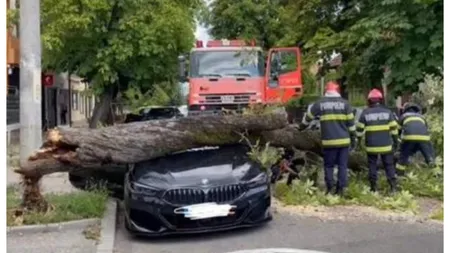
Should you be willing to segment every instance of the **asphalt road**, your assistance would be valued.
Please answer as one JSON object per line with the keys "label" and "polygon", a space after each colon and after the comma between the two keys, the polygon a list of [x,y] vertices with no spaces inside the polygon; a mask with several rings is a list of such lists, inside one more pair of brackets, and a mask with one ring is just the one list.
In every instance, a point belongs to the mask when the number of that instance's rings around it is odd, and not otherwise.
{"label": "asphalt road", "polygon": [[129,235],[123,226],[123,217],[118,217],[115,245],[116,253],[224,253],[241,250],[264,248],[282,248],[305,249],[336,253],[438,253],[443,252],[443,226],[416,223],[412,224],[396,222],[362,222],[324,221],[314,218],[306,218],[281,212],[274,214],[274,220],[267,225],[257,228],[203,235],[153,239],[147,239],[135,238]]}

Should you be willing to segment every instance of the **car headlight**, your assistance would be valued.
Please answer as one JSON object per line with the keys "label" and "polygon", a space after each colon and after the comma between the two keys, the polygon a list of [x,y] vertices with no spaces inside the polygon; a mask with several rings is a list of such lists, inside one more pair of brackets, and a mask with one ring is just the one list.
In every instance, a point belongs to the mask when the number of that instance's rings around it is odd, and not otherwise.
{"label": "car headlight", "polygon": [[268,184],[269,180],[269,179],[266,173],[264,172],[262,172],[255,177],[248,181],[247,180],[247,184],[248,188],[253,188],[261,186],[264,186]]}
{"label": "car headlight", "polygon": [[130,185],[132,192],[136,194],[141,194],[149,196],[154,196],[158,195],[159,191],[158,189],[145,185],[139,183],[133,182],[129,184]]}

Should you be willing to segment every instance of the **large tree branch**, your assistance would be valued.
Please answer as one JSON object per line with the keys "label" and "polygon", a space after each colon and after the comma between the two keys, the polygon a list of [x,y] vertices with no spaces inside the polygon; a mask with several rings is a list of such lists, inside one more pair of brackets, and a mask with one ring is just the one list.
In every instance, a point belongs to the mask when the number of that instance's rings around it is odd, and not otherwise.
{"label": "large tree branch", "polygon": [[179,151],[197,147],[222,145],[238,143],[241,137],[235,133],[248,131],[252,136],[260,136],[260,132],[284,128],[287,124],[286,114],[269,114],[267,115],[248,115],[189,117],[177,119],[152,121],[123,124],[97,129],[80,129],[74,128],[50,130],[42,148],[34,155],[30,157],[29,161],[16,172],[32,177],[60,171],[71,171],[78,167],[90,168],[95,167],[100,167],[105,164],[123,164],[139,162]]}

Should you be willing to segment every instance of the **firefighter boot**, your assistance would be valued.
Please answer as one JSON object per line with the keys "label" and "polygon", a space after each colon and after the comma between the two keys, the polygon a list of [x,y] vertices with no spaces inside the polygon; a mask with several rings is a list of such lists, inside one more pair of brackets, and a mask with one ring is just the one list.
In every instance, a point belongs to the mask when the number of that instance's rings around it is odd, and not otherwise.
{"label": "firefighter boot", "polygon": [[389,194],[391,195],[391,196],[396,194],[398,191],[397,184],[396,180],[392,180],[389,182],[390,188]]}
{"label": "firefighter boot", "polygon": [[371,183],[370,181],[370,191],[374,193],[377,192],[377,183],[372,181]]}
{"label": "firefighter boot", "polygon": [[342,197],[344,196],[344,188],[340,186],[339,182],[336,186],[336,190],[335,190],[334,194],[339,196]]}
{"label": "firefighter boot", "polygon": [[335,192],[334,194],[340,197],[343,197],[344,195],[344,189],[341,187],[337,187]]}
{"label": "firefighter boot", "polygon": [[325,195],[330,195],[332,192],[332,187],[327,186],[326,192]]}

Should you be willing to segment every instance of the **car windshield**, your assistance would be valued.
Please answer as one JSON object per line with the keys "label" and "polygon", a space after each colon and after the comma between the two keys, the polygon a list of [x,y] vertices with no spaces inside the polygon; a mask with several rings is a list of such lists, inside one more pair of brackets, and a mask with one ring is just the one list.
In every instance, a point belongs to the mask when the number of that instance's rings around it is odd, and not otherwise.
{"label": "car windshield", "polygon": [[248,50],[231,50],[229,51],[196,51],[192,53],[190,63],[191,69],[190,73],[191,77],[223,77],[227,76],[246,77],[255,77],[264,75],[264,59],[260,51]]}
{"label": "car windshield", "polygon": [[[142,162],[136,164],[135,171],[135,175],[139,178],[148,175],[149,171],[157,171],[161,170],[168,171],[175,174],[181,172],[192,170],[192,175],[197,174],[194,172],[202,172],[198,174],[198,176],[206,174],[207,169],[216,166],[231,164],[235,166],[239,166],[252,161],[247,157],[248,147],[241,145],[230,145],[217,148],[196,149],[182,152],[178,152],[174,154]],[[151,170],[148,168],[155,168]],[[154,173],[150,175],[154,176]]]}

